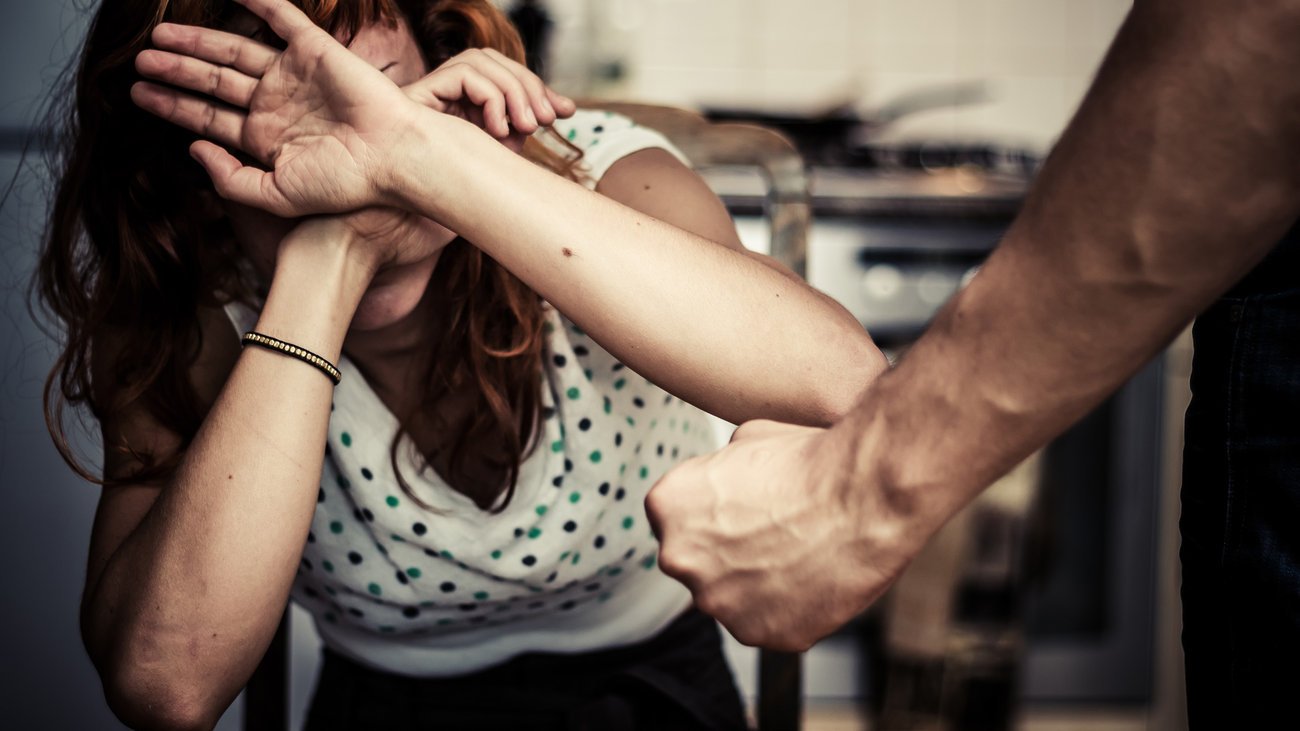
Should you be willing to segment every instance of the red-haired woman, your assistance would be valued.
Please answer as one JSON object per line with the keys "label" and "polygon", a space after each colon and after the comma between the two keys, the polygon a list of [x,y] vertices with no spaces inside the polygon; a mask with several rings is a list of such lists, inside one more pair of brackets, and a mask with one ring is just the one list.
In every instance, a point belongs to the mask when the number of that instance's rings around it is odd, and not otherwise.
{"label": "red-haired woman", "polygon": [[114,712],[133,726],[209,728],[237,694],[262,656],[288,597],[312,613],[327,649],[307,728],[740,728],[743,714],[713,625],[656,566],[656,543],[641,503],[649,487],[670,465],[713,448],[704,410],[736,422],[761,417],[823,425],[850,407],[860,389],[885,366],[854,318],[764,257],[743,250],[724,208],[660,135],[603,112],[579,111],[523,68],[517,36],[488,0],[275,1],[165,0],[104,0],[80,63],[39,285],[69,335],[46,394],[57,440],[64,403],[87,403],[102,427],[106,459],[83,600],[83,636]]}

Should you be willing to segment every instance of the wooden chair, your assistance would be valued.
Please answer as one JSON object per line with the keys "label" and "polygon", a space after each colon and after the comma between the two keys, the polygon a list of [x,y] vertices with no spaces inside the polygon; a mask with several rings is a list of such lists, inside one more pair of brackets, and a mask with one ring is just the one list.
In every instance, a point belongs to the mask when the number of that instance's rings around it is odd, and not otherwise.
{"label": "wooden chair", "polygon": [[[764,207],[770,230],[771,255],[801,277],[806,275],[807,236],[811,217],[808,182],[803,159],[791,142],[778,132],[758,125],[731,123],[712,123],[696,112],[673,107],[623,102],[581,101],[580,107],[602,109],[627,116],[638,124],[661,132],[686,155],[696,169],[726,166],[750,168],[760,172],[767,185]],[[272,642],[245,690],[244,731],[285,731],[289,728],[288,681],[290,651],[288,626],[289,616],[287,610]],[[757,719],[759,731],[795,731],[801,727],[802,703],[801,655],[762,650],[759,655],[759,674]]]}

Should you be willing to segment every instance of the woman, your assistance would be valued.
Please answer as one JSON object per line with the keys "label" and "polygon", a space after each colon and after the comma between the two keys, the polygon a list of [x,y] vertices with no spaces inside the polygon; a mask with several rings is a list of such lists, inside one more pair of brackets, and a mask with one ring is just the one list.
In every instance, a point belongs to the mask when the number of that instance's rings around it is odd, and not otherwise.
{"label": "woman", "polygon": [[[846,410],[884,361],[852,317],[772,262],[742,249],[723,207],[660,136],[602,112],[580,112],[522,68],[518,38],[487,0],[329,2],[244,2],[255,16],[216,0],[105,1],[87,42],[41,276],[42,289],[70,336],[50,383],[67,401],[89,403],[105,434],[105,467],[83,602],[83,636],[115,713],[133,726],[210,727],[249,679],[290,596],[313,614],[327,649],[308,728],[735,728],[744,722],[713,626],[655,566],[656,545],[640,504],[651,483],[674,463],[712,447],[702,409],[736,422],[761,416],[822,425]],[[215,186],[183,154],[193,135],[214,139],[191,145]]]}

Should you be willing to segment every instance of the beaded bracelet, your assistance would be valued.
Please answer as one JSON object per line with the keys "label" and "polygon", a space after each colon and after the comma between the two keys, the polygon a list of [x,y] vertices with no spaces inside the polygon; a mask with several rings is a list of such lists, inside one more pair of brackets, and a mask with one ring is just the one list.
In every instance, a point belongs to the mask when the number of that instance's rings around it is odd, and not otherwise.
{"label": "beaded bracelet", "polygon": [[285,355],[299,359],[315,367],[328,376],[336,386],[341,382],[341,373],[338,368],[322,357],[308,350],[292,344],[251,330],[242,336],[242,345],[253,344]]}

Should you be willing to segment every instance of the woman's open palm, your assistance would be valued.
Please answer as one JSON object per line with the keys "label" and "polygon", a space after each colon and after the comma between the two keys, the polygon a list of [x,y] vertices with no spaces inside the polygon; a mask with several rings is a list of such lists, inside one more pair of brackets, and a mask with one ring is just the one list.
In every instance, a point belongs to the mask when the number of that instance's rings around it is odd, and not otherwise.
{"label": "woman's open palm", "polygon": [[[289,45],[283,52],[239,35],[200,27],[160,24],[152,37],[159,50],[143,51],[136,60],[142,75],[212,97],[207,99],[146,82],[133,86],[132,97],[142,108],[220,144],[197,141],[190,150],[209,173],[220,196],[286,217],[346,211],[388,202],[382,199],[383,150],[391,148],[403,111],[417,106],[382,73],[358,57],[285,0],[236,0],[263,19]],[[241,163],[227,148],[242,150],[269,167],[270,172]]]}

